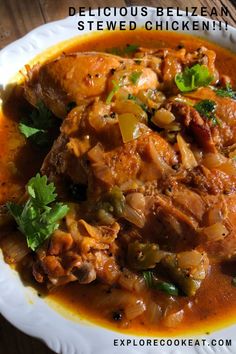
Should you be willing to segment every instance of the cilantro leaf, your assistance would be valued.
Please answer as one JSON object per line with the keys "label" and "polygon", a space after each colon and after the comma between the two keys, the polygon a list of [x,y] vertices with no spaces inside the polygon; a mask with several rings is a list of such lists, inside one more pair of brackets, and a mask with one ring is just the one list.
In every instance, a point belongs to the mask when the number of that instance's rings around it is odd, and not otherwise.
{"label": "cilantro leaf", "polygon": [[162,291],[170,295],[172,295],[176,296],[179,294],[179,290],[178,289],[175,285],[171,283],[158,280],[154,277],[154,275],[152,271],[146,271],[142,273],[147,287],[151,289],[158,290]]}
{"label": "cilantro leaf", "polygon": [[175,82],[177,86],[181,92],[187,92],[195,90],[200,87],[209,85],[213,79],[213,78],[210,74],[208,69],[205,65],[196,64],[190,68],[186,67],[183,72],[176,75],[175,78]]}
{"label": "cilantro leaf", "polygon": [[130,81],[135,85],[138,81],[140,77],[142,74],[142,72],[139,72],[135,71],[131,73],[129,77]]}
{"label": "cilantro leaf", "polygon": [[218,119],[215,114],[216,107],[216,103],[214,101],[210,100],[203,100],[194,105],[194,108],[198,111],[201,116],[206,118],[206,119],[211,121],[214,126],[216,125],[220,125],[220,121]]}
{"label": "cilantro leaf", "polygon": [[123,52],[126,54],[132,54],[136,52],[138,50],[139,46],[140,45],[132,44],[126,44],[128,45],[124,48]]}
{"label": "cilantro leaf", "polygon": [[8,203],[7,205],[8,209],[14,218],[20,231],[26,236],[28,247],[35,251],[59,226],[59,220],[63,218],[67,213],[69,209],[67,205],[55,201],[57,196],[55,192],[55,187],[53,183],[48,184],[46,176],[41,176],[38,174],[29,181],[27,187],[29,198],[25,205],[18,205],[14,203]]}
{"label": "cilantro leaf", "polygon": [[22,214],[23,210],[23,206],[15,204],[15,203],[10,202],[8,203],[7,204],[8,209],[13,217],[17,220],[18,217]]}
{"label": "cilantro leaf", "polygon": [[138,50],[139,46],[140,45],[132,44],[127,44],[126,47],[119,47],[121,48],[116,47],[110,48],[106,51],[112,54],[120,56],[131,55],[135,53]]}
{"label": "cilantro leaf", "polygon": [[42,176],[41,177],[39,173],[37,175],[29,180],[27,187],[27,189],[32,201],[35,205],[41,206],[45,206],[56,200],[57,195],[55,192],[55,187],[53,183],[48,184],[46,176]]}
{"label": "cilantro leaf", "polygon": [[63,204],[64,203],[60,203],[56,202],[50,210],[48,210],[46,214],[43,214],[46,216],[45,221],[47,221],[51,224],[56,223],[56,222],[64,217],[68,211],[69,210],[67,205]]}
{"label": "cilantro leaf", "polygon": [[108,95],[106,100],[106,104],[110,104],[114,96],[122,86],[122,82],[121,80],[118,82],[117,82],[114,80],[112,80],[113,88]]}
{"label": "cilantro leaf", "polygon": [[20,124],[19,122],[19,128],[21,132],[27,139],[32,136],[39,133],[43,133],[46,131],[37,128],[31,127],[26,124],[25,125],[22,121]]}
{"label": "cilantro leaf", "polygon": [[55,125],[55,120],[52,115],[51,111],[45,106],[43,102],[39,102],[36,107],[31,113],[29,117],[22,119],[19,124],[19,129],[22,134],[34,144],[40,146],[45,146],[49,145],[50,141],[49,130],[51,128]]}
{"label": "cilantro leaf", "polygon": [[219,96],[224,97],[228,97],[233,99],[236,100],[236,91],[233,91],[233,90],[230,84],[226,84],[226,87],[224,88],[216,89],[216,94]]}
{"label": "cilantro leaf", "polygon": [[200,114],[207,115],[210,113],[216,112],[215,111],[216,107],[216,103],[214,101],[210,100],[203,100],[194,105],[194,107]]}

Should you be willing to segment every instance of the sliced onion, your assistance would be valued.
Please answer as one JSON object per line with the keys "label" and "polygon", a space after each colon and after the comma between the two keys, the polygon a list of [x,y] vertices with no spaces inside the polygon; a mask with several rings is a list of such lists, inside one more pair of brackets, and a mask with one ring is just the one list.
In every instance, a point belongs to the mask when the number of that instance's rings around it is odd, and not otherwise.
{"label": "sliced onion", "polygon": [[145,207],[146,203],[144,195],[141,193],[133,192],[135,193],[129,193],[126,197],[126,201],[129,205],[132,208],[138,211],[143,212],[145,211]]}
{"label": "sliced onion", "polygon": [[146,219],[144,215],[144,214],[132,208],[127,204],[126,203],[124,209],[123,213],[123,217],[127,220],[135,225],[140,228],[143,228],[145,224]]}
{"label": "sliced onion", "polygon": [[113,178],[112,173],[110,167],[103,162],[104,161],[98,161],[100,162],[93,163],[92,166],[93,172],[96,178],[109,186],[111,186],[113,182]]}
{"label": "sliced onion", "polygon": [[182,321],[184,316],[184,311],[182,308],[182,310],[170,314],[165,316],[163,320],[163,323],[166,327],[173,328],[177,327]]}
{"label": "sliced onion", "polygon": [[210,153],[206,155],[203,160],[203,165],[210,169],[214,169],[215,168],[229,175],[230,176],[235,176],[236,174],[236,167],[235,162],[218,153],[216,154]]}
{"label": "sliced onion", "polygon": [[160,172],[162,176],[168,174],[172,174],[173,172],[172,168],[166,163],[156,148],[154,143],[150,138],[148,146],[149,150],[148,149],[150,156],[151,160],[153,161],[158,172]]}
{"label": "sliced onion", "polygon": [[197,166],[198,164],[195,158],[193,153],[186,142],[180,134],[177,135],[177,140],[181,156],[183,166],[187,169],[191,169]]}
{"label": "sliced onion", "polygon": [[141,132],[139,128],[139,125],[140,121],[139,120],[134,114],[130,113],[126,113],[119,115],[118,119],[119,123],[119,125],[122,137],[124,143],[126,143],[133,140],[138,138],[141,134]]}
{"label": "sliced onion", "polygon": [[226,159],[223,155],[222,155],[218,153],[209,153],[205,155],[203,160],[202,161],[203,165],[210,169],[214,168],[220,165],[227,160]]}
{"label": "sliced onion", "polygon": [[148,320],[149,323],[158,323],[160,320],[162,316],[162,310],[160,306],[153,301],[149,301],[147,304],[146,314],[145,315]]}
{"label": "sliced onion", "polygon": [[174,121],[175,121],[175,116],[169,111],[163,108],[162,108],[158,110],[157,110],[151,120],[152,120],[153,123],[160,128],[164,128]]}
{"label": "sliced onion", "polygon": [[131,320],[143,314],[143,313],[146,309],[146,307],[143,301],[141,300],[137,300],[136,303],[128,305],[125,309],[125,314],[127,319],[130,320]]}
{"label": "sliced onion", "polygon": [[208,224],[210,225],[220,222],[224,219],[224,218],[223,214],[220,207],[220,209],[217,207],[215,207],[211,209],[208,212],[207,219],[208,217]]}
{"label": "sliced onion", "polygon": [[135,286],[136,281],[138,277],[133,273],[127,270],[124,270],[121,275],[119,279],[119,285],[123,288],[130,291],[133,291]]}
{"label": "sliced onion", "polygon": [[146,287],[145,279],[141,276],[137,277],[137,278],[134,285],[134,290],[138,293],[142,292]]}
{"label": "sliced onion", "polygon": [[191,251],[187,251],[179,253],[177,257],[178,259],[178,266],[181,268],[190,268],[199,266],[202,260],[202,256],[203,257],[201,253],[195,250]]}
{"label": "sliced onion", "polygon": [[4,257],[7,263],[11,264],[15,264],[21,261],[26,255],[30,253],[30,251],[28,247],[25,239],[22,234],[18,233],[20,232],[16,232],[7,236],[2,239],[0,244],[4,255]]}
{"label": "sliced onion", "polygon": [[216,168],[230,176],[236,176],[236,165],[234,161],[231,161],[229,160],[224,163],[223,163],[219,166]]}
{"label": "sliced onion", "polygon": [[92,162],[96,162],[103,161],[104,155],[104,150],[101,144],[99,143],[97,143],[93,148],[88,151],[87,155],[91,163]]}
{"label": "sliced onion", "polygon": [[207,236],[208,241],[216,241],[224,239],[229,233],[228,229],[225,226],[225,225],[219,222],[216,223],[203,229],[203,233]]}
{"label": "sliced onion", "polygon": [[115,101],[113,108],[114,112],[119,113],[117,114],[129,113],[133,114],[138,118],[140,122],[146,123],[147,121],[147,114],[141,107],[141,106],[133,101],[129,100],[117,100],[119,101]]}

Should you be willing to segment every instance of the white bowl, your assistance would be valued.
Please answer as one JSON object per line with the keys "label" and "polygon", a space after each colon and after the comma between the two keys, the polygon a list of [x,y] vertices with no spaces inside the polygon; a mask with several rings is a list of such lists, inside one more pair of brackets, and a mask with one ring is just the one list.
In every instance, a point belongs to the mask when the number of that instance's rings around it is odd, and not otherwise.
{"label": "white bowl", "polygon": [[[214,333],[208,336],[202,336],[197,338],[207,337],[205,346],[156,346],[113,346],[114,339],[136,339],[140,337],[122,334],[82,321],[74,321],[64,317],[57,312],[43,300],[39,298],[33,289],[24,286],[16,272],[11,269],[3,260],[0,254],[0,311],[12,324],[27,334],[40,338],[55,352],[65,354],[86,354],[93,353],[100,354],[123,353],[145,354],[158,353],[172,354],[221,353],[236,353],[236,326],[232,326]],[[76,25],[79,17],[75,16],[41,26],[31,32],[24,37],[9,45],[0,52],[0,87],[5,87],[9,81],[23,65],[27,63],[44,50],[60,42],[76,36],[88,33],[88,27],[82,32],[78,32]],[[227,31],[224,27],[221,31],[199,31],[193,33],[236,51],[236,29],[229,26]],[[154,8],[149,8],[147,18],[138,17],[134,18],[140,27],[147,21],[157,21]],[[211,339],[232,339],[232,346],[212,346]],[[192,21],[192,17],[167,17],[166,14],[157,20],[170,21],[176,20],[180,22],[187,20]],[[124,20],[117,15],[115,19],[109,16],[109,20]],[[195,20],[204,21],[203,17],[198,16]],[[90,20],[87,13],[84,21]],[[108,20],[100,16],[98,20]],[[190,336],[195,339],[198,337]]]}

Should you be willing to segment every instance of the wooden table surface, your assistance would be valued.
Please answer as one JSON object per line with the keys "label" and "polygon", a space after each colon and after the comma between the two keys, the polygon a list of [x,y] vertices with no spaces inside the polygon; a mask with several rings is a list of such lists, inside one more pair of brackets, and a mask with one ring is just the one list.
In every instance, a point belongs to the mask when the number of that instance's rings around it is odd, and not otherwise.
{"label": "wooden table surface", "polygon": [[[141,5],[150,6],[161,6],[165,7],[170,6],[178,6],[182,8],[194,6],[206,6],[209,10],[214,6],[218,8],[223,5],[229,7],[230,15],[227,19],[228,23],[236,27],[236,0],[187,0],[178,0],[174,1],[170,0],[139,0],[134,1],[130,0],[0,0],[0,49],[13,41],[21,37],[32,29],[45,23],[63,18],[68,16],[68,10],[69,6],[73,6],[77,8],[83,6],[95,8],[99,6],[114,6],[118,7],[123,6]],[[0,354],[53,354],[42,342],[23,334],[10,324],[0,315]],[[221,19],[220,16],[212,19]]]}

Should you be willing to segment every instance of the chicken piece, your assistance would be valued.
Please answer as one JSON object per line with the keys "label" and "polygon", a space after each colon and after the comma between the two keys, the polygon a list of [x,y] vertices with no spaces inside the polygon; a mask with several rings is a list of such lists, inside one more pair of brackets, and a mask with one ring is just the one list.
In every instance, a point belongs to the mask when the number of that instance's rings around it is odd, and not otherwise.
{"label": "chicken piece", "polygon": [[219,261],[236,260],[236,194],[225,197],[226,199],[227,211],[227,215],[225,215],[225,219],[220,221],[224,224],[227,231],[219,240],[213,241],[215,240],[210,240],[204,244],[204,248],[208,253],[211,260],[215,261]]}
{"label": "chicken piece", "polygon": [[28,73],[28,80],[25,85],[25,97],[32,105],[36,105],[39,101],[43,101],[46,106],[57,116],[61,118],[65,118],[67,111],[67,103],[74,102],[78,105],[85,101],[101,95],[106,91],[107,85],[107,80],[112,70],[120,66],[122,59],[118,57],[103,53],[89,53],[76,53],[65,55],[40,67],[38,66],[33,67]]}
{"label": "chicken piece", "polygon": [[105,152],[100,156],[97,161],[91,160],[91,155],[89,151],[88,157],[91,162],[91,172],[96,181],[95,185],[100,184],[110,187],[115,185],[119,186],[128,180],[135,179],[137,178],[144,181],[150,180],[161,179],[168,173],[173,173],[171,166],[177,162],[177,158],[175,153],[171,146],[157,133],[148,131],[139,138],[130,142],[123,144],[115,149]]}
{"label": "chicken piece", "polygon": [[236,125],[235,120],[236,122],[236,101],[228,97],[224,97],[217,95],[216,91],[215,91],[208,87],[204,87],[200,88],[196,91],[187,94],[187,96],[194,99],[198,101],[201,100],[212,100],[217,103],[216,112],[217,116],[223,121],[227,123],[228,125],[232,127]]}
{"label": "chicken piece", "polygon": [[85,127],[85,121],[87,118],[87,110],[85,106],[81,106],[73,109],[64,121],[60,129],[61,133],[54,143],[50,151],[44,160],[41,170],[42,174],[47,175],[49,179],[55,183],[58,191],[61,196],[66,194],[64,184],[60,182],[60,176],[68,177],[78,184],[87,184],[87,175],[85,169],[83,157],[90,147],[90,140],[87,134],[87,131]]}
{"label": "chicken piece", "polygon": [[170,110],[176,117],[180,119],[186,127],[188,127],[190,131],[194,136],[198,144],[208,152],[216,152],[216,148],[213,140],[210,127],[207,121],[203,119],[197,111],[197,110],[190,106],[184,103],[180,102],[168,102],[165,107]]}
{"label": "chicken piece", "polygon": [[157,49],[139,48],[139,53],[136,53],[136,57],[142,59],[142,64],[153,69],[157,73],[160,84],[161,82],[161,87],[169,92],[175,93],[178,92],[177,86],[176,86],[174,81],[176,74],[177,74],[184,70],[185,67],[190,67],[198,63],[206,66],[214,79],[214,82],[217,82],[219,75],[216,69],[215,64],[216,54],[215,52],[204,47],[199,47],[196,51],[190,52],[186,52],[186,48],[181,48],[176,50],[169,48],[161,48]]}
{"label": "chicken piece", "polygon": [[191,228],[192,228],[193,231],[197,229],[198,227],[198,221],[189,213],[182,211],[174,206],[171,200],[171,199],[161,195],[155,195],[155,197],[153,201],[156,209],[156,214],[158,215],[159,214],[163,215],[164,214],[171,215],[177,220]]}
{"label": "chicken piece", "polygon": [[[165,183],[162,182],[159,186],[156,181],[156,185],[145,182],[144,191],[143,191],[146,203],[145,204],[145,214],[146,218],[145,229],[145,235],[149,235],[148,239],[159,244],[162,249],[174,252],[179,252],[197,246],[201,241],[198,235],[198,231],[203,221],[205,213],[207,209],[207,203],[201,196],[189,188],[187,188],[176,180],[177,176],[174,175],[169,178],[166,178]],[[163,188],[162,193],[159,188]]]}
{"label": "chicken piece", "polygon": [[[158,81],[156,73],[152,69],[144,67],[143,65],[138,65],[131,61],[125,63],[117,69],[116,69],[108,81],[108,88],[110,92],[114,87],[114,83],[120,86],[124,90],[131,94],[136,95],[142,90],[146,90],[148,89],[155,90],[158,85]],[[118,90],[115,94],[119,94]]]}
{"label": "chicken piece", "polygon": [[48,248],[46,242],[37,253],[37,259],[33,266],[33,272],[35,279],[39,282],[43,282],[47,281],[49,286],[59,286],[70,282],[77,281],[82,284],[87,284],[95,280],[97,276],[106,283],[112,284],[118,277],[120,272],[115,255],[117,249],[115,242],[120,228],[118,223],[114,222],[111,226],[92,226],[82,219],[76,222],[77,230],[73,229],[73,234],[76,233],[77,235],[73,242],[72,235],[68,232],[63,231],[59,229],[54,232]]}
{"label": "chicken piece", "polygon": [[[65,179],[72,180],[76,184],[87,184],[87,174],[85,168],[83,164],[84,160],[83,156],[79,159],[73,152],[71,148],[72,143],[76,145],[80,145],[77,140],[72,140],[69,145],[69,139],[65,135],[61,134],[55,142],[51,150],[46,157],[41,168],[41,173],[47,175],[50,181],[53,181],[56,186],[57,191],[61,198],[67,196],[67,186],[64,182]],[[81,141],[82,146],[85,141]]]}
{"label": "chicken piece", "polygon": [[49,254],[55,256],[57,256],[67,251],[72,247],[73,243],[73,239],[70,234],[62,231],[58,229],[53,234],[50,241]]}
{"label": "chicken piece", "polygon": [[222,97],[216,94],[216,92],[210,88],[201,88],[196,91],[187,94],[188,97],[192,99],[197,101],[204,100],[213,100],[216,104],[216,110],[215,114],[222,124],[215,125],[213,132],[213,140],[219,144],[217,145],[227,146],[236,143],[236,101],[228,97]]}
{"label": "chicken piece", "polygon": [[181,72],[182,68],[181,64],[184,59],[186,53],[185,49],[176,50],[168,48],[151,49],[149,48],[139,48],[139,52],[136,53],[136,58],[141,59],[142,65],[146,66],[151,69],[156,73],[158,77],[158,81],[161,83],[161,87],[168,90],[169,89],[173,90],[178,89],[174,83],[174,78],[177,73]]}
{"label": "chicken piece", "polygon": [[178,207],[183,211],[191,215],[200,223],[206,210],[206,206],[204,201],[202,197],[195,192],[190,189],[185,187],[178,184],[175,189],[174,187],[169,193],[170,197],[171,196],[173,204]]}
{"label": "chicken piece", "polygon": [[201,47],[196,50],[196,51],[188,53],[187,54],[185,58],[185,65],[186,63],[189,67],[189,63],[191,66],[198,63],[202,65],[204,65],[209,68],[208,69],[213,78],[213,82],[215,83],[217,82],[219,78],[219,74],[215,66],[216,54],[215,52],[205,47]]}
{"label": "chicken piece", "polygon": [[236,188],[236,176],[230,176],[226,173],[217,169],[210,170],[202,165],[195,167],[192,171],[190,171],[187,177],[183,179],[183,183],[192,187],[197,188],[201,191],[211,194],[215,195],[220,193],[229,194],[235,192]]}
{"label": "chicken piece", "polygon": [[94,103],[87,107],[77,107],[70,112],[68,116],[64,121],[61,128],[61,134],[54,144],[51,150],[45,159],[41,170],[43,174],[46,174],[56,185],[61,191],[58,180],[67,178],[73,182],[88,185],[88,195],[92,194],[96,195],[96,190],[109,188],[115,185],[120,185],[129,179],[138,178],[142,180],[152,180],[173,172],[171,166],[177,163],[177,156],[172,147],[157,133],[151,131],[146,125],[142,124],[142,135],[138,138],[124,144],[122,140],[118,119],[109,117],[110,111],[106,104],[101,101],[96,99]]}
{"label": "chicken piece", "polygon": [[163,61],[162,71],[163,77],[162,76],[163,81],[164,89],[169,91],[176,92],[177,92],[177,88],[175,84],[175,76],[179,73],[181,72],[182,68],[180,61],[175,55],[170,53],[171,54],[166,55]]}
{"label": "chicken piece", "polygon": [[57,278],[66,275],[65,269],[62,266],[60,261],[57,257],[53,256],[47,256],[45,257],[44,257],[41,263],[41,265],[45,273],[48,277]]}

